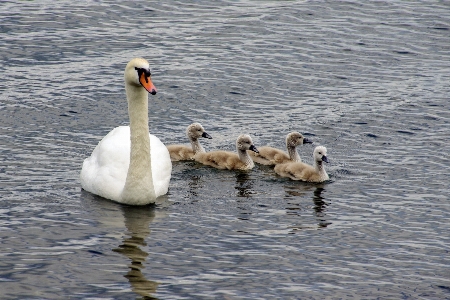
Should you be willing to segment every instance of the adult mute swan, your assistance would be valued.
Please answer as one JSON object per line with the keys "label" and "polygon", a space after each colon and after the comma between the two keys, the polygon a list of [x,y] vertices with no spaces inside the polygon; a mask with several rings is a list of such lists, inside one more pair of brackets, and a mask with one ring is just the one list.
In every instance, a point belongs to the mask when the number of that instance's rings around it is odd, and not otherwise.
{"label": "adult mute swan", "polygon": [[84,161],[80,176],[82,189],[105,198],[121,203],[131,205],[143,205],[154,203],[157,197],[167,193],[170,179],[172,166],[168,150],[162,142],[155,136],[149,134],[148,115],[148,93],[156,95],[156,89],[151,80],[149,64],[145,59],[135,58],[127,64],[124,75],[130,125],[117,127],[106,135],[95,148],[91,155]]}
{"label": "adult mute swan", "polygon": [[205,138],[212,139],[212,137],[204,130],[203,126],[199,123],[193,123],[186,128],[186,134],[191,144],[191,147],[176,144],[167,146],[172,161],[193,160],[196,153],[204,153],[206,152],[199,142],[199,138]]}
{"label": "adult mute swan", "polygon": [[195,156],[195,160],[205,165],[211,166],[219,169],[240,170],[249,170],[254,167],[254,163],[248,154],[247,150],[258,152],[257,148],[254,145],[250,136],[245,134],[238,136],[236,143],[236,147],[237,153],[232,152],[228,151],[214,151],[203,153],[197,153]]}
{"label": "adult mute swan", "polygon": [[297,146],[308,143],[312,143],[312,141],[306,138],[301,134],[297,132],[290,132],[286,137],[286,143],[287,153],[279,149],[274,148],[268,146],[258,147],[259,153],[249,151],[249,155],[250,155],[254,162],[265,165],[273,165],[285,163],[290,162],[301,162],[301,159],[297,151]]}
{"label": "adult mute swan", "polygon": [[324,162],[328,163],[329,161],[327,157],[327,149],[323,146],[319,146],[315,148],[313,155],[314,161],[314,166],[309,165],[301,162],[292,162],[283,164],[279,164],[275,166],[274,171],[278,174],[283,177],[288,177],[294,180],[298,180],[310,182],[322,182],[328,180],[329,178],[322,163]]}

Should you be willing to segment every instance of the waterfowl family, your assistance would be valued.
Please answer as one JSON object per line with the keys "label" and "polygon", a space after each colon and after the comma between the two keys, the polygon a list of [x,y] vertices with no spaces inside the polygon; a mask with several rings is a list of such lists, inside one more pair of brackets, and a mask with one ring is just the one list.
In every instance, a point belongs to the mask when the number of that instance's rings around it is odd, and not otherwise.
{"label": "waterfowl family", "polygon": [[197,153],[195,156],[195,160],[205,165],[211,166],[219,169],[240,170],[248,170],[254,168],[254,163],[248,154],[247,150],[258,152],[257,148],[255,147],[251,138],[249,135],[243,134],[238,137],[236,143],[236,147],[237,153],[232,152],[228,151],[214,151],[203,153]]}
{"label": "waterfowl family", "polygon": [[250,155],[254,162],[265,165],[273,165],[285,163],[290,162],[301,162],[301,159],[297,151],[297,146],[313,142],[306,138],[301,134],[297,132],[290,132],[286,137],[286,143],[287,153],[281,150],[272,147],[266,146],[260,147],[258,148],[259,152],[258,153],[249,151],[249,155]]}
{"label": "waterfowl family", "polygon": [[329,161],[327,157],[327,149],[323,146],[319,146],[315,148],[313,155],[314,162],[314,166],[309,165],[301,162],[293,162],[281,164],[275,166],[274,171],[278,174],[283,177],[288,177],[294,180],[300,180],[310,182],[322,182],[330,179],[324,168],[323,163],[324,162],[328,163]]}
{"label": "waterfowl family", "polygon": [[190,160],[194,160],[194,155],[197,153],[205,153],[204,149],[199,142],[199,138],[203,137],[204,138],[213,139],[208,133],[206,133],[204,129],[200,123],[194,123],[189,125],[186,130],[186,134],[191,144],[191,148],[185,145],[177,145],[179,144],[172,145],[168,145],[167,148],[169,152],[171,160],[173,161]]}
{"label": "waterfowl family", "polygon": [[145,59],[137,58],[130,61],[126,66],[124,76],[130,122],[130,126],[121,126],[114,129],[103,138],[95,148],[90,157],[86,158],[83,164],[80,176],[82,189],[105,198],[118,202],[131,205],[144,205],[155,202],[157,197],[167,193],[171,174],[172,166],[169,153],[164,144],[155,136],[149,134],[148,115],[148,93],[156,95],[156,89],[152,82],[149,64]]}

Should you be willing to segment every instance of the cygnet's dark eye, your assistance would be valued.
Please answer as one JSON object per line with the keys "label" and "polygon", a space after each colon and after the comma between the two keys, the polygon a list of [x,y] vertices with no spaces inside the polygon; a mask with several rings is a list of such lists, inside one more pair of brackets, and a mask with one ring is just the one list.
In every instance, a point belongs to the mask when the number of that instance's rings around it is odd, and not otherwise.
{"label": "cygnet's dark eye", "polygon": [[321,155],[323,153],[319,152],[317,152]]}

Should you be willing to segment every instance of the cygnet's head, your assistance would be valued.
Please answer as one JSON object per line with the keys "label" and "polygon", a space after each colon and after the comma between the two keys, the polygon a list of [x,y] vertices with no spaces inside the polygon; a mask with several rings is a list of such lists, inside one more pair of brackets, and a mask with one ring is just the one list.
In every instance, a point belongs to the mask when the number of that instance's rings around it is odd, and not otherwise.
{"label": "cygnet's head", "polygon": [[313,143],[312,141],[307,138],[306,138],[301,134],[297,132],[290,132],[286,137],[286,145],[289,147],[296,147],[300,145],[310,143],[308,144]]}
{"label": "cygnet's head", "polygon": [[146,59],[140,58],[133,58],[127,65],[125,69],[124,77],[126,84],[136,87],[142,86],[144,88],[153,95],[155,95],[157,91],[151,80],[151,76],[149,64]]}
{"label": "cygnet's head", "polygon": [[244,151],[249,150],[259,153],[259,152],[255,146],[253,144],[252,140],[250,136],[246,134],[245,134],[238,136],[236,143],[236,148],[239,150]]}
{"label": "cygnet's head", "polygon": [[320,162],[320,163],[323,161],[327,163],[329,162],[329,161],[326,155],[327,155],[327,149],[323,146],[317,146],[314,151],[314,154],[313,154],[315,161]]}
{"label": "cygnet's head", "polygon": [[204,129],[200,123],[194,123],[190,125],[189,125],[186,130],[187,137],[191,140],[196,140],[201,137],[211,139],[213,138],[207,133],[206,133]]}

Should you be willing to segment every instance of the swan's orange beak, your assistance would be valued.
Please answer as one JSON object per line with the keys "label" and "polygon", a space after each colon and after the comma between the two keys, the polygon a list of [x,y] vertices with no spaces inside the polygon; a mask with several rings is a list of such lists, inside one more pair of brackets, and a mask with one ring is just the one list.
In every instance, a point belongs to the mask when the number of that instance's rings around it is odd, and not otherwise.
{"label": "swan's orange beak", "polygon": [[150,76],[147,77],[145,73],[146,72],[142,72],[140,76],[139,80],[141,84],[147,91],[153,95],[155,95],[157,91],[156,87],[155,87],[150,78]]}

